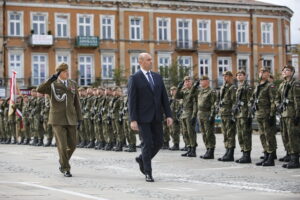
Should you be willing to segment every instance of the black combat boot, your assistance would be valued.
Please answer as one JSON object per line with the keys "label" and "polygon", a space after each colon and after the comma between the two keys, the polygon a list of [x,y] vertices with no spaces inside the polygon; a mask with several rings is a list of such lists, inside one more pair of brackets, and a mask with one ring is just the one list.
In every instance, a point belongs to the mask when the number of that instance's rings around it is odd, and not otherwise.
{"label": "black combat boot", "polygon": [[179,144],[174,144],[173,146],[169,148],[169,150],[174,151],[180,150],[179,149]]}
{"label": "black combat boot", "polygon": [[7,140],[7,138],[3,138],[1,142],[1,144],[5,144],[6,140]]}
{"label": "black combat boot", "polygon": [[214,159],[214,148],[210,148],[208,152],[208,155],[203,157],[203,159]]}
{"label": "black combat boot", "polygon": [[196,157],[196,147],[191,147],[191,151],[187,154],[187,157]]}
{"label": "black combat boot", "polygon": [[23,144],[24,140],[24,137],[21,137],[19,142],[17,144],[19,145]]}
{"label": "black combat boot", "polygon": [[227,149],[226,147],[226,151],[224,155],[220,158],[218,158],[218,161],[223,161],[223,160],[227,155],[229,151],[228,147]]}
{"label": "black combat boot", "polygon": [[186,157],[187,157],[191,150],[191,147],[187,147],[187,152],[183,154],[181,154],[181,156]]}
{"label": "black combat boot", "polygon": [[24,145],[28,145],[30,142],[30,138],[25,138],[23,144]]}
{"label": "black combat boot", "polygon": [[285,168],[290,169],[300,168],[299,159],[299,155],[298,153],[296,154],[291,154],[290,158],[291,157],[290,161],[286,166]]}
{"label": "black combat boot", "polygon": [[87,146],[88,142],[86,140],[82,140],[80,144],[79,143],[78,148],[85,148],[83,147]]}
{"label": "black combat boot", "polygon": [[234,161],[234,148],[229,148],[227,155],[221,160],[225,162],[230,161]]}
{"label": "black combat boot", "polygon": [[244,153],[243,151],[243,156],[239,161],[238,163],[243,163],[241,164],[246,163],[251,163],[252,162],[251,159],[251,151],[245,151]]}
{"label": "black combat boot", "polygon": [[186,146],[185,146],[179,150],[183,151],[188,151],[188,147]]}
{"label": "black combat boot", "polygon": [[11,138],[7,138],[6,142],[4,143],[6,144],[10,144],[11,142]]}
{"label": "black combat boot", "polygon": [[17,144],[17,140],[16,137],[13,137],[12,141],[11,139],[11,144]]}
{"label": "black combat boot", "polygon": [[136,152],[136,146],[133,144],[129,144],[128,149],[123,150],[126,152]]}
{"label": "black combat boot", "polygon": [[99,146],[100,142],[98,140],[95,144],[94,148],[95,150],[99,149]]}
{"label": "black combat boot", "polygon": [[257,163],[256,162],[256,166],[262,166],[262,164],[268,160],[269,154],[270,153],[264,152],[264,155],[263,160]]}
{"label": "black combat boot", "polygon": [[262,166],[275,166],[275,161],[274,163],[275,157],[275,153],[273,152],[271,153],[269,153],[268,158],[263,164],[262,162]]}
{"label": "black combat boot", "polygon": [[104,141],[102,142],[100,142],[99,149],[100,150],[104,150],[105,146],[106,146],[106,142]]}
{"label": "black combat boot", "polygon": [[235,162],[237,163],[241,162],[239,161],[244,158],[245,154],[243,150],[242,151],[242,157],[236,160]]}
{"label": "black combat boot", "polygon": [[209,150],[209,147],[203,156],[202,154],[200,157],[200,158],[204,159],[204,156],[205,158],[208,154]]}
{"label": "black combat boot", "polygon": [[36,146],[43,146],[43,139],[38,139],[38,144],[37,142]]}
{"label": "black combat boot", "polygon": [[260,159],[264,159],[265,158],[265,154],[268,152],[263,152],[264,155],[260,157]]}
{"label": "black combat boot", "polygon": [[92,142],[91,140],[85,148],[94,148],[95,146],[95,140],[92,140]]}
{"label": "black combat boot", "polygon": [[113,147],[113,143],[107,143],[104,149],[106,151],[111,151]]}
{"label": "black combat boot", "polygon": [[290,160],[290,154],[289,156],[288,151],[285,156],[281,158],[279,158],[279,161],[282,162],[289,162]]}

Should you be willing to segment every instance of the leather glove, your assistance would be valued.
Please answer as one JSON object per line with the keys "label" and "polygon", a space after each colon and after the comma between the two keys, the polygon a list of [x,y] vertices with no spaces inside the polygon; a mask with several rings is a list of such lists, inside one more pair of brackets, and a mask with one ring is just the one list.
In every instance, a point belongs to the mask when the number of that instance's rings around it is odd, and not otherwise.
{"label": "leather glove", "polygon": [[297,126],[299,125],[300,121],[300,116],[296,116],[294,119],[294,125]]}
{"label": "leather glove", "polygon": [[192,117],[190,121],[191,124],[194,125],[196,124],[196,117]]}
{"label": "leather glove", "polygon": [[184,83],[184,81],[180,81],[182,82],[179,82],[178,87],[180,89],[183,87]]}
{"label": "leather glove", "polygon": [[82,122],[82,120],[78,120],[77,129],[78,131],[80,129]]}
{"label": "leather glove", "polygon": [[269,121],[270,126],[272,126],[276,125],[276,116],[270,116]]}
{"label": "leather glove", "polygon": [[57,73],[52,75],[50,79],[52,82],[56,80],[57,80],[57,79],[59,76],[61,72],[60,70],[58,73],[57,71]]}

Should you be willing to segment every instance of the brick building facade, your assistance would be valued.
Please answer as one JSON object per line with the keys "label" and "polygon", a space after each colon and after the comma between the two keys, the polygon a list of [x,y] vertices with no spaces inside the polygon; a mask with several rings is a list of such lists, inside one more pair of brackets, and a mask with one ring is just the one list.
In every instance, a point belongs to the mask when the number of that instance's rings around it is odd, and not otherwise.
{"label": "brick building facade", "polygon": [[16,70],[20,87],[25,88],[36,86],[53,74],[56,65],[62,62],[67,62],[70,66],[71,78],[78,81],[79,85],[88,85],[101,78],[103,84],[113,83],[113,71],[121,68],[127,77],[138,69],[137,56],[140,52],[146,51],[152,54],[154,59],[154,71],[158,71],[162,67],[167,67],[175,62],[182,66],[191,67],[193,76],[207,75],[211,78],[213,86],[218,86],[222,84],[222,71],[229,70],[235,72],[241,67],[249,73],[249,79],[255,79],[258,68],[262,66],[269,66],[274,74],[292,58],[286,47],[290,44],[290,21],[293,11],[287,7],[268,4],[252,0],[188,0],[184,1],[148,0],[34,0],[10,0],[2,2],[2,16],[0,22],[3,32],[0,41],[4,43],[1,53],[1,80],[9,79],[12,70]]}

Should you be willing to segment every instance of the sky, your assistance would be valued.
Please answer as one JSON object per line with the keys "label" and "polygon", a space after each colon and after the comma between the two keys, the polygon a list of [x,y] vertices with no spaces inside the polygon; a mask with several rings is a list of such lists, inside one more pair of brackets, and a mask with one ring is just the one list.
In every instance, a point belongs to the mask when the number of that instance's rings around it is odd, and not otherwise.
{"label": "sky", "polygon": [[293,10],[294,14],[291,20],[291,43],[294,44],[300,44],[300,0],[258,0],[264,2],[269,3],[286,6]]}

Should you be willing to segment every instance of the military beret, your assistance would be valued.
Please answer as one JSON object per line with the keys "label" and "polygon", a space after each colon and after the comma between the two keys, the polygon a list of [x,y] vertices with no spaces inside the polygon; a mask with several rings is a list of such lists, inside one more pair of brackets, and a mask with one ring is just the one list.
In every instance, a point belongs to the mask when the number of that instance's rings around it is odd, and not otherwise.
{"label": "military beret", "polygon": [[34,88],[30,90],[32,91],[30,92],[36,92],[38,91]]}
{"label": "military beret", "polygon": [[291,71],[295,71],[295,68],[291,65],[287,65],[283,67],[282,71],[286,68],[290,69]]}
{"label": "military beret", "polygon": [[63,63],[59,65],[56,67],[56,72],[61,72],[67,70],[68,70],[68,65],[65,63]]}
{"label": "military beret", "polygon": [[204,75],[204,76],[201,77],[200,80],[209,80],[209,77]]}
{"label": "military beret", "polygon": [[233,76],[232,72],[230,71],[225,71],[223,74],[223,76],[227,76],[225,75],[229,76]]}
{"label": "military beret", "polygon": [[190,80],[193,79],[189,76],[185,76],[184,78],[184,82],[186,80]]}
{"label": "military beret", "polygon": [[243,74],[245,77],[246,73],[244,70],[240,70],[236,73],[236,77],[238,74]]}
{"label": "military beret", "polygon": [[177,90],[177,87],[173,86],[169,89],[172,90]]}
{"label": "military beret", "polygon": [[267,67],[262,67],[260,70],[260,71],[265,72],[270,72],[270,69]]}

